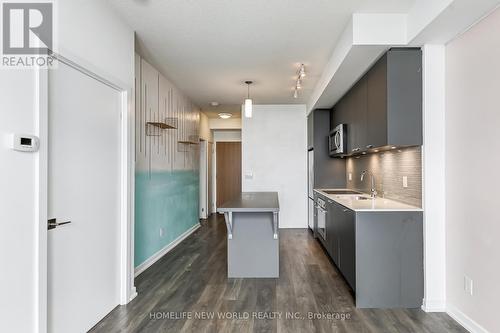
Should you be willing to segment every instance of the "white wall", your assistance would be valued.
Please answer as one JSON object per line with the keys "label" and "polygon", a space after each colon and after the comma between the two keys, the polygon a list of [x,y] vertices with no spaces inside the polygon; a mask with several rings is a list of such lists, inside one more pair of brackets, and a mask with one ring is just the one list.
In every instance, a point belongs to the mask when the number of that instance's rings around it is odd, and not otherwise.
{"label": "white wall", "polygon": [[212,129],[241,129],[242,125],[242,121],[241,118],[231,118],[227,119],[215,118],[210,118],[209,121],[209,127]]}
{"label": "white wall", "polygon": [[[500,296],[500,225],[498,197],[495,193],[500,187],[500,141],[498,134],[500,127],[500,39],[493,37],[500,35],[500,10],[498,10],[446,46],[446,236],[447,307],[450,314],[477,332],[481,332],[479,325],[491,332],[500,332],[500,321],[498,315],[498,307]],[[464,275],[473,279],[473,296],[464,293]]]}
{"label": "white wall", "polygon": [[[38,101],[35,70],[2,70],[0,76],[0,166],[0,220],[3,224],[0,240],[0,264],[3,270],[0,276],[0,285],[4,288],[0,299],[0,323],[2,331],[15,332],[34,332],[45,325],[44,318],[38,318],[38,259],[37,232],[39,223],[47,223],[37,219],[38,170],[37,165],[38,153],[22,153],[9,150],[5,143],[7,135],[14,132],[39,135],[37,120]],[[121,22],[107,5],[99,0],[74,0],[72,1],[58,1],[56,17],[59,35],[56,39],[60,44],[59,53],[88,67],[102,76],[118,80],[133,89],[134,53],[133,31]],[[41,141],[42,148],[48,142]]]}
{"label": "white wall", "polygon": [[213,141],[215,142],[220,141],[233,142],[237,142],[241,141],[242,137],[242,133],[241,130],[214,130],[213,133]]}
{"label": "white wall", "polygon": [[199,133],[200,138],[206,141],[212,142],[212,135],[209,124],[209,118],[202,112],[200,112],[200,116]]}
{"label": "white wall", "polygon": [[444,131],[445,123],[445,47],[441,45],[424,45],[423,50],[423,132],[424,142],[422,150],[423,158],[423,197],[424,219],[424,265],[425,283],[423,309],[428,312],[443,312],[446,308],[445,261],[445,212],[443,208],[445,204],[445,136]]}
{"label": "white wall", "polygon": [[13,332],[34,332],[36,304],[35,290],[36,286],[35,262],[37,221],[35,217],[35,208],[36,154],[14,152],[6,147],[7,135],[12,132],[27,133],[35,133],[35,76],[33,71],[1,70],[0,79],[0,166],[0,220],[2,224],[2,230],[0,234],[0,263],[2,270],[0,277],[0,284],[4,288],[0,299],[0,324],[3,330],[9,330]]}
{"label": "white wall", "polygon": [[[307,170],[306,105],[253,105],[253,118],[242,118],[242,183],[243,191],[275,191],[279,192],[280,212],[280,228],[307,228]],[[253,173],[253,179],[247,179],[246,174]]]}

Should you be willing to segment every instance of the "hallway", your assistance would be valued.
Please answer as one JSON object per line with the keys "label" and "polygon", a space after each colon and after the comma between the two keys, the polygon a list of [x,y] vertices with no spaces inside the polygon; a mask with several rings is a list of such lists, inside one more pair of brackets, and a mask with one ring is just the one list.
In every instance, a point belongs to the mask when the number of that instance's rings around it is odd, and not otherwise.
{"label": "hallway", "polygon": [[[445,313],[425,313],[419,309],[410,310],[404,309],[385,310],[379,309],[356,309],[346,284],[323,251],[321,247],[306,229],[281,229],[281,246],[280,279],[226,279],[226,229],[222,216],[212,215],[210,219],[201,221],[201,228],[136,279],[138,296],[127,305],[118,307],[93,328],[92,332],[385,332],[467,332]],[[310,314],[324,317],[308,320]],[[284,320],[287,313],[296,319]],[[231,313],[232,318],[218,318]]]}

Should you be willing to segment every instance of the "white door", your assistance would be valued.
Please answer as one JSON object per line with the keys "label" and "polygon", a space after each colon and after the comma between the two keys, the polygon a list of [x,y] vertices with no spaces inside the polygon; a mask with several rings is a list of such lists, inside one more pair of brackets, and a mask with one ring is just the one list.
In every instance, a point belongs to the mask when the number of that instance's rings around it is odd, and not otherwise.
{"label": "white door", "polygon": [[58,68],[49,72],[49,134],[48,219],[56,218],[58,223],[72,221],[48,231],[48,332],[53,333],[77,333],[86,332],[115,307],[119,304],[119,284],[120,183],[120,93],[108,86],[60,62]]}

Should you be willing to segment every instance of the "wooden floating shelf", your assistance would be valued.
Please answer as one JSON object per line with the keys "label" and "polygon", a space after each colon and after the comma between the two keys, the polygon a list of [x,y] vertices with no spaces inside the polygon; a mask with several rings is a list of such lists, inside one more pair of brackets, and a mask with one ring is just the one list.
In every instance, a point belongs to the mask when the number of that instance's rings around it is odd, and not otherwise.
{"label": "wooden floating shelf", "polygon": [[157,127],[163,129],[177,129],[177,127],[175,127],[169,124],[162,122],[148,122],[145,124]]}
{"label": "wooden floating shelf", "polygon": [[199,142],[189,141],[178,141],[178,143],[182,144],[186,144],[193,145],[199,144]]}
{"label": "wooden floating shelf", "polygon": [[[161,136],[160,130],[163,129],[177,129],[177,126],[175,126],[175,123],[170,124],[166,122],[156,122],[150,121],[152,122],[146,122],[146,135],[149,136]],[[156,127],[156,130],[152,129]]]}

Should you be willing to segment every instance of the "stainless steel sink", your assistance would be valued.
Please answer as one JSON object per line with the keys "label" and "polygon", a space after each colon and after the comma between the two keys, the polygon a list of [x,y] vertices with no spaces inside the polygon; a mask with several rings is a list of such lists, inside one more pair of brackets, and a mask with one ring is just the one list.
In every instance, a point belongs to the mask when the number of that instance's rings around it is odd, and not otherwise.
{"label": "stainless steel sink", "polygon": [[327,194],[340,195],[359,195],[363,193],[357,191],[351,190],[323,190],[321,191]]}

